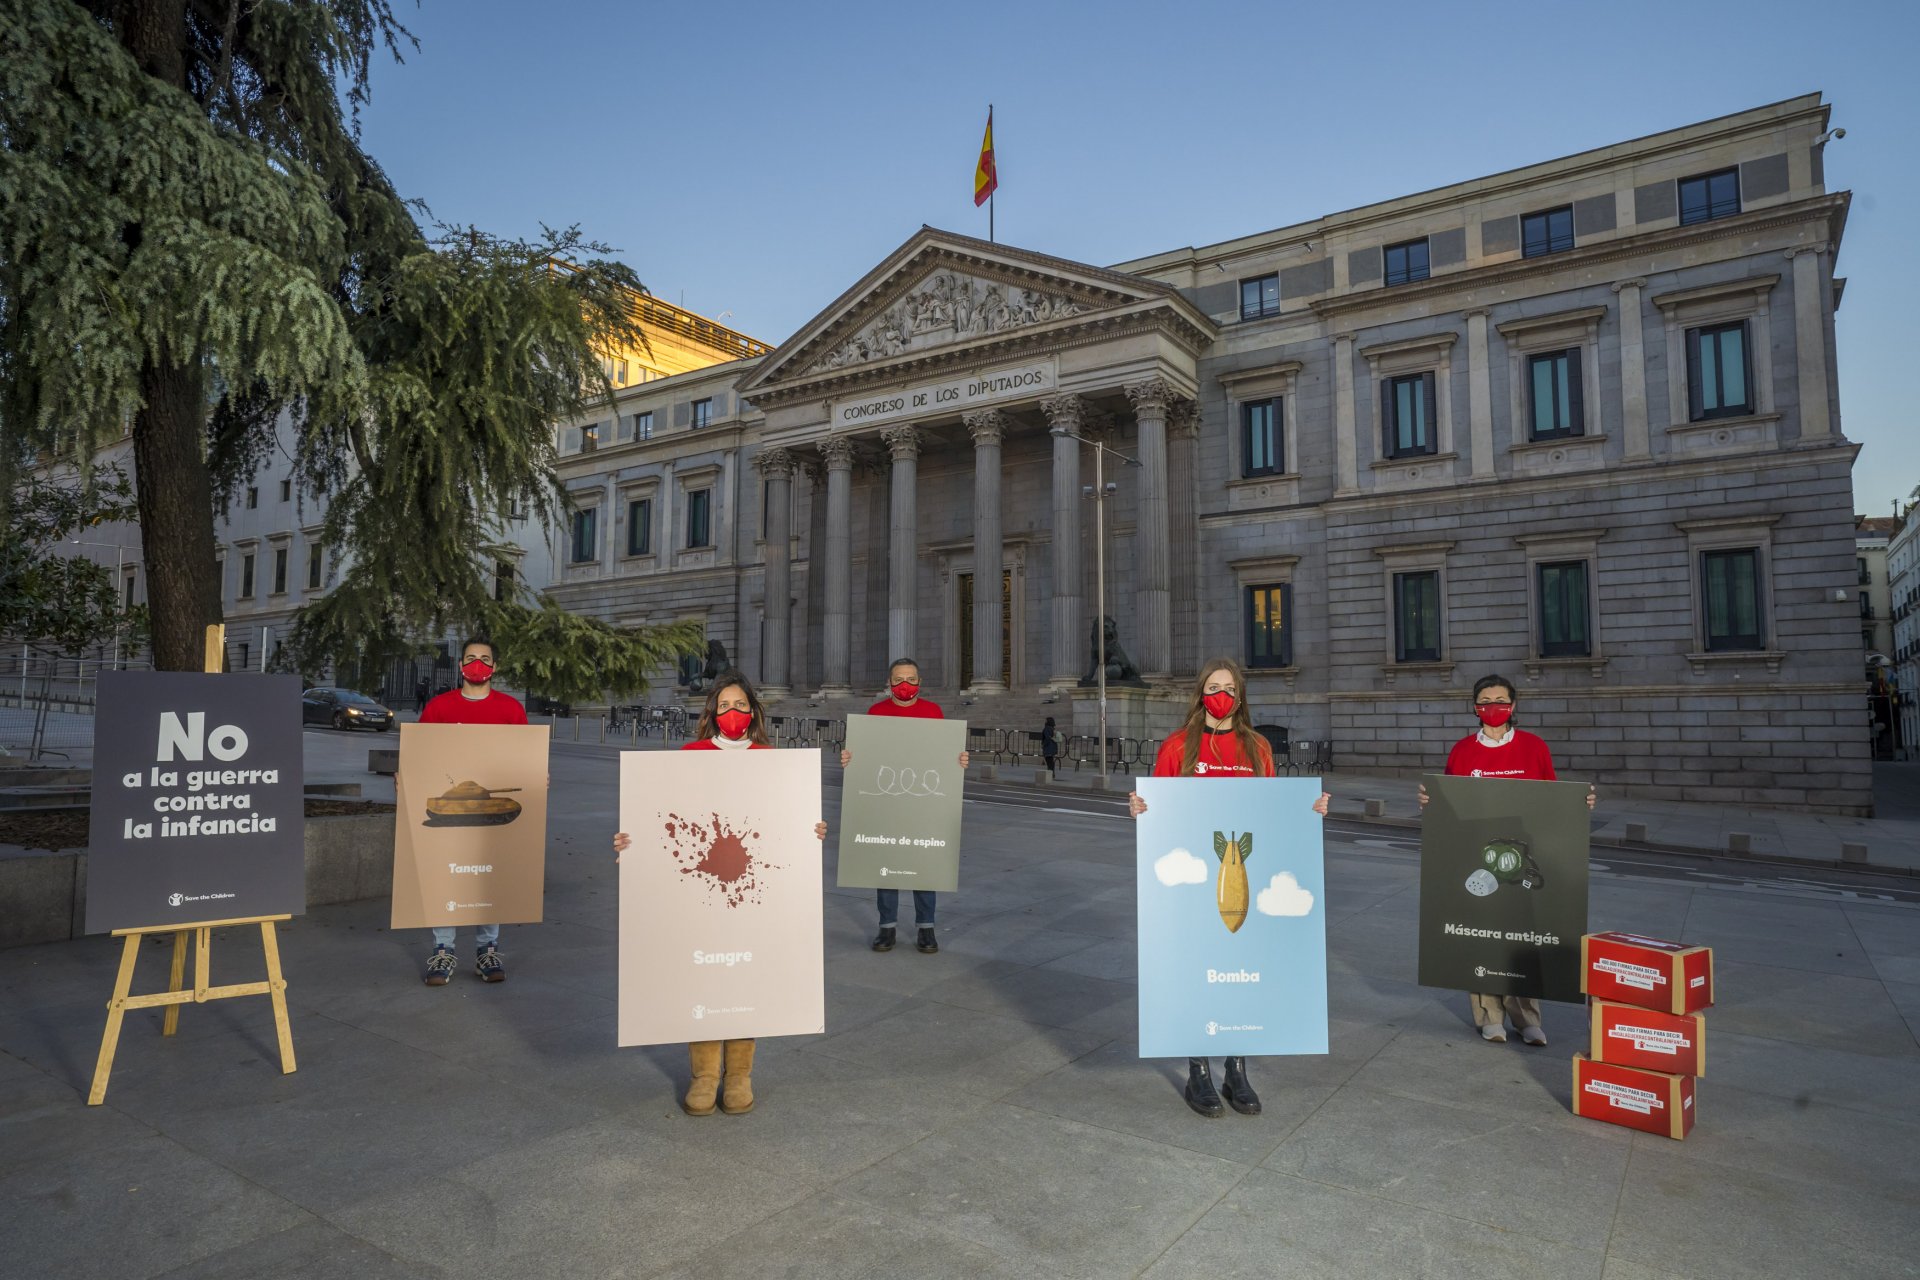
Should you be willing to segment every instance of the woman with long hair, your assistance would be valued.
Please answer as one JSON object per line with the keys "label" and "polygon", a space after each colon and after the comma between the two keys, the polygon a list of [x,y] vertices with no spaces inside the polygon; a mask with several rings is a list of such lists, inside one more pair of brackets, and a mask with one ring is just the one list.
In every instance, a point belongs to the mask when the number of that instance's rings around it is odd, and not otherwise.
{"label": "woman with long hair", "polygon": [[[1242,667],[1232,658],[1217,658],[1202,665],[1181,727],[1163,741],[1156,754],[1152,777],[1272,777],[1278,772],[1270,743],[1253,728],[1245,696],[1246,682]],[[1188,1105],[1200,1115],[1214,1119],[1224,1114],[1221,1089],[1215,1086],[1207,1058],[1189,1058],[1189,1075],[1184,1095]],[[1245,1058],[1231,1055],[1223,1060],[1225,1103],[1244,1115],[1260,1114],[1262,1104],[1247,1078]],[[1136,792],[1129,795],[1130,813],[1137,819],[1148,807]],[[1315,813],[1325,818],[1331,797],[1324,791],[1312,805]]]}
{"label": "woman with long hair", "polygon": [[[689,1044],[691,1078],[682,1106],[692,1116],[710,1116],[717,1106],[729,1115],[746,1114],[754,1105],[751,1077],[756,1041],[752,1039],[697,1042]],[[764,710],[749,680],[737,670],[722,673],[711,686],[693,738],[680,749],[725,751],[771,749]],[[621,831],[612,838],[616,855],[622,854],[632,845],[629,834]],[[812,832],[823,841],[827,830],[825,821],[817,821]]]}

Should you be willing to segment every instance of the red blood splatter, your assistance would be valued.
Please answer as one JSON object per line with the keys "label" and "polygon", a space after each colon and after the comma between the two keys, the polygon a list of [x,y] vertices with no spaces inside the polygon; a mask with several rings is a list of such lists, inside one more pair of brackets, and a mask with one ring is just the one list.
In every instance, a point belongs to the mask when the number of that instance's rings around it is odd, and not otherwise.
{"label": "red blood splatter", "polygon": [[710,875],[721,882],[730,884],[739,880],[748,870],[750,859],[744,844],[737,835],[728,834],[715,841],[695,870],[703,874]]}
{"label": "red blood splatter", "polygon": [[680,873],[704,881],[709,891],[719,894],[725,906],[731,908],[764,900],[760,872],[780,868],[755,851],[748,841],[758,841],[758,831],[742,836],[714,813],[710,824],[667,813],[664,826],[669,838],[668,852],[679,865]]}

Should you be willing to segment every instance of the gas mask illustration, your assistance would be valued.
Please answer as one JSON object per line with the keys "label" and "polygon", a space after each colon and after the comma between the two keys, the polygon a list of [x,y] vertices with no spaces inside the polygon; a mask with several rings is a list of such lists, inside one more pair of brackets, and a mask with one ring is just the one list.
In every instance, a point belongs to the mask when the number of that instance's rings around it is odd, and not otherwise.
{"label": "gas mask illustration", "polygon": [[1471,873],[1465,883],[1466,890],[1478,897],[1487,897],[1504,885],[1516,885],[1524,889],[1538,889],[1544,885],[1544,875],[1525,842],[1508,839],[1489,841],[1482,849],[1482,866]]}

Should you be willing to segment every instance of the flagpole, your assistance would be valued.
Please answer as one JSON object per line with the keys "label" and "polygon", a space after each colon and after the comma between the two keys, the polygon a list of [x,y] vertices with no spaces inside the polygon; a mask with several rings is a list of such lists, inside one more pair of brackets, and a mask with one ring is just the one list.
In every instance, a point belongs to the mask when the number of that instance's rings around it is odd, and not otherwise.
{"label": "flagpole", "polygon": [[[995,230],[995,212],[994,203],[997,190],[997,141],[996,139],[994,156],[995,172],[995,181],[994,188],[989,195],[990,243],[996,243]],[[993,104],[989,103],[989,127],[990,131],[993,117]]]}

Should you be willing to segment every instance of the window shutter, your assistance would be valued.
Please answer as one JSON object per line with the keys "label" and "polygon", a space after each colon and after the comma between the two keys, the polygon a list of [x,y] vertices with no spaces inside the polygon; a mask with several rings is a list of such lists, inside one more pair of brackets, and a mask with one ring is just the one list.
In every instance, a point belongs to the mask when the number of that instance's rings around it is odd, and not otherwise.
{"label": "window shutter", "polygon": [[1686,372],[1689,401],[1689,421],[1698,421],[1704,413],[1701,380],[1701,330],[1691,329],[1686,332],[1685,344]]}
{"label": "window shutter", "polygon": [[1438,453],[1437,435],[1436,388],[1436,376],[1432,371],[1422,374],[1425,410],[1420,449],[1422,453]]}
{"label": "window shutter", "polygon": [[673,426],[678,427],[685,427],[691,424],[691,402],[678,402],[673,407]]}
{"label": "window shutter", "polygon": [[1582,379],[1583,349],[1576,348],[1567,352],[1569,399],[1569,434],[1582,437],[1585,433],[1584,403]]}
{"label": "window shutter", "polygon": [[1292,584],[1281,585],[1280,592],[1282,626],[1280,638],[1280,661],[1282,666],[1289,667],[1293,666],[1293,597]]}
{"label": "window shutter", "polygon": [[1387,459],[1396,455],[1396,425],[1394,413],[1393,382],[1391,378],[1383,378],[1380,383],[1381,398],[1380,396],[1383,451],[1381,456]]}

